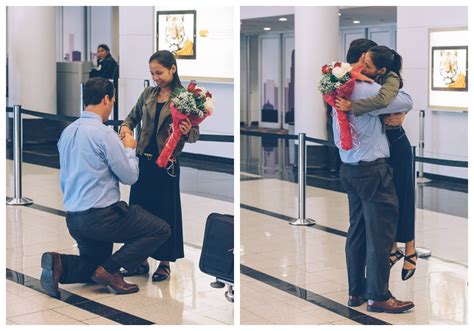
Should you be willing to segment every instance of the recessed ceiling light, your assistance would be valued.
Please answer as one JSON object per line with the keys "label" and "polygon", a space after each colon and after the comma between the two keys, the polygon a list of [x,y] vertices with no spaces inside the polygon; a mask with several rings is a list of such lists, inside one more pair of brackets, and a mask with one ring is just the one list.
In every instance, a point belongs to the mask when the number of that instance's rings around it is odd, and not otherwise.
{"label": "recessed ceiling light", "polygon": [[360,21],[356,20],[354,20],[353,23],[356,24],[360,24]]}
{"label": "recessed ceiling light", "polygon": [[285,22],[283,21],[287,21],[287,18],[285,17],[280,17],[279,20],[280,21]]}
{"label": "recessed ceiling light", "polygon": [[266,31],[270,31],[272,29],[269,27],[264,27],[265,32]]}
{"label": "recessed ceiling light", "polygon": [[339,12],[338,15],[339,16],[343,15]]}

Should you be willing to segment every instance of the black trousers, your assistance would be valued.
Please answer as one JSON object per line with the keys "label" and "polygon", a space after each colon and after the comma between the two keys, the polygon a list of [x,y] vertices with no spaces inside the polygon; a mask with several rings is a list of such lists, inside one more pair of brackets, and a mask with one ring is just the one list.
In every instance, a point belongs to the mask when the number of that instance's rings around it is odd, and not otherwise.
{"label": "black trousers", "polygon": [[411,145],[404,130],[401,126],[399,129],[390,129],[386,131],[387,136],[390,146],[390,154],[389,163],[393,170],[393,179],[399,202],[399,218],[397,228],[396,241],[405,243],[414,240],[415,234],[415,181],[413,165],[413,153]]}
{"label": "black trousers", "polygon": [[348,194],[350,214],[350,225],[345,246],[349,285],[349,295],[356,296],[365,295],[369,300],[382,301],[389,299],[388,287],[390,270],[389,257],[392,245],[395,239],[398,216],[398,200],[395,190],[392,177],[392,170],[385,159],[379,159],[373,162],[356,165],[343,164],[340,173],[341,181]]}
{"label": "black trousers", "polygon": [[[72,213],[67,213],[66,219],[68,228],[71,235],[77,242],[80,255],[69,255],[61,254],[61,260],[64,271],[59,283],[87,283],[97,267],[109,259],[128,270],[134,270],[161,245],[167,240],[170,234],[170,229],[167,223],[138,206],[133,205],[128,206],[125,202],[121,201],[105,208],[93,209],[84,212]],[[126,243],[118,250],[112,255],[113,243]]]}

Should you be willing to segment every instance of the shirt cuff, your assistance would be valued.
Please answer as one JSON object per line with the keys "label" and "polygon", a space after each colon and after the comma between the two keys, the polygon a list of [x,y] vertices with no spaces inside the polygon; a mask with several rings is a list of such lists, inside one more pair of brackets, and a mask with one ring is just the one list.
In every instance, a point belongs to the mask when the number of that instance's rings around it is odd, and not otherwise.
{"label": "shirt cuff", "polygon": [[125,147],[125,152],[128,157],[136,157],[136,150],[135,148]]}

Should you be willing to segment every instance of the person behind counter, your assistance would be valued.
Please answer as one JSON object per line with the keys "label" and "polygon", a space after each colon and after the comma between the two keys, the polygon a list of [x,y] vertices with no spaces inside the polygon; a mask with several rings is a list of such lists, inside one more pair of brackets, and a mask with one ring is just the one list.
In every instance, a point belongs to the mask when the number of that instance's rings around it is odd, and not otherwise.
{"label": "person behind counter", "polygon": [[90,78],[95,77],[102,77],[108,79],[112,79],[116,78],[116,72],[118,68],[118,64],[112,56],[110,52],[110,48],[105,44],[100,44],[97,48],[97,52],[98,60],[96,69],[92,69],[89,74]]}

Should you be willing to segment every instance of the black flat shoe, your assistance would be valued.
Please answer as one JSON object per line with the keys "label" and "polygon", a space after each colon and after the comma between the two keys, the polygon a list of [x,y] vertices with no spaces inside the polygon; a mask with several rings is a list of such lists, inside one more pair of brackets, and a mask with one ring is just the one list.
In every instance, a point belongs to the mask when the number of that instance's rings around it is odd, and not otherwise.
{"label": "black flat shoe", "polygon": [[149,273],[149,267],[150,269],[148,262],[145,262],[145,263],[141,265],[137,268],[134,270],[130,271],[126,270],[122,270],[121,273],[123,277],[127,277],[140,275],[144,275]]}
{"label": "black flat shoe", "polygon": [[416,270],[416,260],[413,260],[414,256],[417,260],[418,256],[417,252],[414,252],[416,253],[406,256],[405,257],[404,261],[408,262],[415,266],[415,268],[413,269],[407,269],[403,268],[402,270],[401,277],[403,281],[405,281],[412,277],[414,274]]}
{"label": "black flat shoe", "polygon": [[[389,257],[390,263],[390,269],[394,265],[401,259],[404,257],[403,251],[401,249],[397,249],[396,251],[390,254],[390,259]],[[391,258],[395,257],[396,259],[394,260]]]}
{"label": "black flat shoe", "polygon": [[[170,268],[168,265],[164,265],[160,264],[157,269],[153,274],[152,277],[152,281],[156,282],[163,281],[169,278],[170,272]],[[160,270],[161,270],[165,272],[167,274],[159,273],[157,272]]]}

